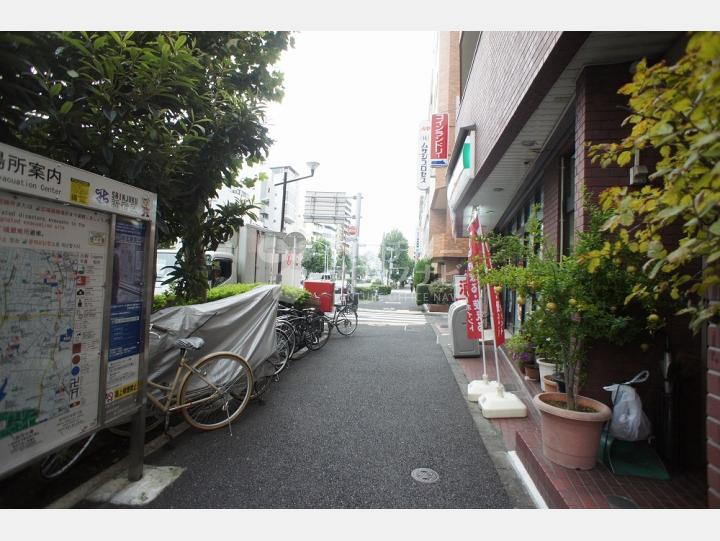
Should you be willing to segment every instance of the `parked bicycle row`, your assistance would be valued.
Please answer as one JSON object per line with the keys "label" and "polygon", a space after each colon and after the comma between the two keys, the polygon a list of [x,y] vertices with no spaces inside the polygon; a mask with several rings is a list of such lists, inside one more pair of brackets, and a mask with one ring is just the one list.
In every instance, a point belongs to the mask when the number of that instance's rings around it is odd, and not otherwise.
{"label": "parked bicycle row", "polygon": [[[241,415],[250,401],[261,398],[292,360],[303,357],[310,351],[320,350],[328,341],[334,328],[342,336],[351,336],[358,326],[357,304],[335,305],[334,311],[330,316],[316,308],[301,309],[279,305],[274,323],[274,351],[265,361],[253,366],[242,356],[228,351],[218,351],[203,355],[198,354],[206,344],[200,336],[179,336],[172,330],[155,323],[151,324],[150,333],[155,340],[171,340],[175,358],[172,362],[171,371],[166,371],[161,378],[152,375],[147,379],[145,432],[169,431],[172,413],[180,413],[188,424],[200,430],[213,430],[227,426],[232,433],[231,423]],[[87,452],[97,432],[47,456],[40,464],[41,475],[48,479],[59,477],[75,464]],[[130,425],[120,425],[108,428],[113,434],[126,437],[130,435]],[[205,326],[212,317],[199,327]]]}

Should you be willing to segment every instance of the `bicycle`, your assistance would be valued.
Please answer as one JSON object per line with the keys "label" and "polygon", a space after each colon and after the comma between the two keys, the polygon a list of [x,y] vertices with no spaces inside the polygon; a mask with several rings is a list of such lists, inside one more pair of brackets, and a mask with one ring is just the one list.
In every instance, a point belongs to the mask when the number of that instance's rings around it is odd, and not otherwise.
{"label": "bicycle", "polygon": [[[357,328],[358,320],[357,309],[357,305],[354,303],[343,302],[339,304],[334,304],[335,309],[332,318],[324,314],[323,315],[327,321],[330,328],[334,327],[341,334],[345,336],[349,336],[353,334]],[[320,295],[330,295],[325,292]],[[343,296],[343,301],[345,301],[345,296]]]}
{"label": "bicycle", "polygon": [[337,332],[345,336],[349,336],[353,334],[357,328],[358,322],[358,318],[356,306],[349,304],[343,305],[335,305],[336,309],[331,320],[329,320],[330,324],[337,329]]}
{"label": "bicycle", "polygon": [[326,324],[323,314],[312,308],[301,310],[293,308],[284,308],[278,310],[278,324],[284,330],[289,329],[294,338],[294,346],[291,359],[297,358],[297,354],[306,348],[309,350],[318,350],[326,344],[329,337],[330,329]]}
{"label": "bicycle", "polygon": [[[147,385],[163,393],[158,399],[149,388],[147,392],[145,433],[150,432],[164,422],[164,431],[168,430],[170,413],[180,410],[188,424],[196,428],[208,431],[228,426],[242,413],[252,396],[262,394],[255,391],[252,369],[244,358],[231,352],[217,352],[209,354],[189,364],[187,350],[200,350],[204,345],[204,339],[197,337],[177,338],[175,344],[180,350],[180,356],[172,384],[168,385],[148,379]],[[98,433],[94,433],[58,450],[45,457],[40,466],[40,474],[47,479],[52,479],[61,475],[74,465],[85,452]],[[111,432],[123,436],[129,436],[129,430],[121,426],[108,428]],[[171,334],[169,330],[151,324],[150,333],[154,328]]]}
{"label": "bicycle", "polygon": [[[235,353],[224,351],[209,354],[189,365],[187,350],[200,350],[204,345],[204,339],[197,337],[177,338],[175,344],[180,350],[180,356],[172,384],[167,385],[148,379],[147,385],[164,393],[160,398],[156,398],[149,388],[146,394],[147,398],[165,417],[166,429],[169,421],[169,414],[179,410],[189,425],[202,430],[212,430],[227,426],[242,413],[251,397],[254,382],[252,369],[245,359]],[[171,332],[151,324],[150,331],[154,328],[167,332]]]}

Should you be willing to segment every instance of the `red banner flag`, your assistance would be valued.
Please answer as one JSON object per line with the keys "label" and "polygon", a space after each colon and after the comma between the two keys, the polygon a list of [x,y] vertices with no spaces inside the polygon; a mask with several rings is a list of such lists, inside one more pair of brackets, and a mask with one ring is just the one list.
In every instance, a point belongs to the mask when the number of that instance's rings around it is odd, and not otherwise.
{"label": "red banner flag", "polygon": [[[505,342],[503,309],[498,296],[494,288],[488,285],[490,312],[492,318],[496,347],[501,345]],[[492,269],[491,255],[487,241],[482,243],[482,253],[481,257],[487,269]],[[482,237],[482,228],[478,221],[478,234]]]}
{"label": "red banner flag", "polygon": [[472,271],[475,266],[475,262],[479,260],[482,256],[482,248],[478,239],[479,220],[476,215],[471,222],[468,229],[470,234],[469,239],[468,263],[466,273],[466,291],[468,311],[467,312],[467,337],[470,339],[483,339],[483,333],[482,322],[480,315],[480,288],[477,280]]}

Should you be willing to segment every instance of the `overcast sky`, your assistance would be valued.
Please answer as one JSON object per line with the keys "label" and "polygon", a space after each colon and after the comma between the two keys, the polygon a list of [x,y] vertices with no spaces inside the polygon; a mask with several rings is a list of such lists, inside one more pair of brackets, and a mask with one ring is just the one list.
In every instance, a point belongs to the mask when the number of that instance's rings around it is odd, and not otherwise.
{"label": "overcast sky", "polygon": [[434,32],[369,32],[353,31],[337,32],[296,32],[294,48],[286,51],[278,67],[285,75],[285,96],[281,104],[272,104],[268,109],[268,123],[275,143],[270,151],[267,166],[291,165],[301,175],[309,174],[305,162],[316,161],[321,164],[313,178],[299,182],[305,190],[343,191],[363,194],[360,236],[361,253],[380,244],[383,233],[395,227],[403,232],[410,244],[414,245],[419,193],[416,183],[418,128],[428,111],[435,39]]}

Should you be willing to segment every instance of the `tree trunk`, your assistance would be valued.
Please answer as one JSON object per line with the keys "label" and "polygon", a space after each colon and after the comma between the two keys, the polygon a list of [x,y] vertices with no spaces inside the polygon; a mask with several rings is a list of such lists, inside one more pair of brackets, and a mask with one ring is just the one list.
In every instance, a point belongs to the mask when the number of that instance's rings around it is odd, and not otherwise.
{"label": "tree trunk", "polygon": [[205,302],[207,298],[208,282],[208,278],[203,241],[202,216],[202,207],[196,216],[187,224],[183,238],[183,255],[186,272],[184,278],[186,282],[186,301]]}

